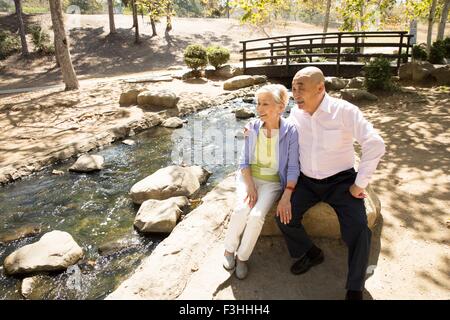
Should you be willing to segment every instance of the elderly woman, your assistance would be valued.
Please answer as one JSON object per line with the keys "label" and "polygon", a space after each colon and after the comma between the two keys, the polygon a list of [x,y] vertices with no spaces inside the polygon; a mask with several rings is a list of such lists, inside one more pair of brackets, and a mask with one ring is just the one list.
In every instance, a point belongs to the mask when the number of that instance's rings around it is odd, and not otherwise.
{"label": "elderly woman", "polygon": [[299,156],[298,135],[295,126],[281,116],[289,100],[287,90],[283,85],[271,84],[260,88],[256,93],[258,119],[249,122],[245,127],[246,136],[236,179],[237,204],[231,217],[225,239],[225,249],[223,265],[225,269],[231,270],[235,269],[236,277],[243,280],[248,274],[247,262],[254,248],[262,228],[266,215],[276,201],[280,199],[276,213],[282,221],[291,216],[291,206],[290,199],[299,175]]}

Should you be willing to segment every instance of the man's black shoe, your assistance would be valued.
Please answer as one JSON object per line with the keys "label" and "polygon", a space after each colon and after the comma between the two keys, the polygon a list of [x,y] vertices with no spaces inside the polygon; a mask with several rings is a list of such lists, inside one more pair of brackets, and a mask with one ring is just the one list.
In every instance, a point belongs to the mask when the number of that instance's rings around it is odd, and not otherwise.
{"label": "man's black shoe", "polygon": [[324,256],[323,252],[319,249],[320,253],[315,256],[317,257],[311,258],[306,254],[300,259],[293,264],[291,268],[291,273],[296,274],[294,275],[302,274],[306,272],[312,267],[321,263],[324,261]]}
{"label": "man's black shoe", "polygon": [[345,300],[363,300],[363,296],[362,291],[360,291],[348,290],[346,294]]}

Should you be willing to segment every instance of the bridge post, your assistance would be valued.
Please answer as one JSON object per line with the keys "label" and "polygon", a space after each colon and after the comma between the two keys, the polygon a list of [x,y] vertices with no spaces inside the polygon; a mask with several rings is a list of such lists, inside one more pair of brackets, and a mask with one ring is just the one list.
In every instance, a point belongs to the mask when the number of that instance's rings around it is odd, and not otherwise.
{"label": "bridge post", "polygon": [[338,39],[337,56],[336,72],[336,76],[339,77],[340,73],[340,66],[341,52],[341,48],[342,34],[340,31],[338,34]]}
{"label": "bridge post", "polygon": [[411,45],[410,42],[411,38],[410,35],[407,35],[407,40],[406,55],[406,62],[404,58],[403,62],[406,63],[409,61],[409,49]]}
{"label": "bridge post", "polygon": [[243,72],[245,75],[246,69],[246,42],[243,42]]}
{"label": "bridge post", "polygon": [[[313,39],[310,39],[310,51],[309,49],[310,52],[308,53],[312,54],[313,52],[312,53],[313,48],[312,50]],[[312,63],[312,56],[309,56],[310,63]]]}
{"label": "bridge post", "polygon": [[397,69],[397,75],[400,67],[400,66],[402,58],[402,54],[401,52],[403,44],[403,33],[401,33],[400,36],[400,40],[398,52]]}
{"label": "bridge post", "polygon": [[274,45],[275,44],[271,43],[270,44],[271,49],[270,47],[271,59],[271,65],[275,64],[274,63],[273,55],[274,55],[273,47]]}
{"label": "bridge post", "polygon": [[290,52],[290,38],[288,35],[286,38],[286,73],[289,69],[290,57],[289,58]]}

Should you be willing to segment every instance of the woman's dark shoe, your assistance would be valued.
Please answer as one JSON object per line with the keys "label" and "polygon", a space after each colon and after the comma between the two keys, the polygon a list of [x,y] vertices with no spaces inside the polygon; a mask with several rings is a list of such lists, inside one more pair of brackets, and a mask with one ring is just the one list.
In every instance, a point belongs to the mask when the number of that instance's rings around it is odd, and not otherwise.
{"label": "woman's dark shoe", "polygon": [[314,257],[310,257],[307,252],[307,254],[306,254],[300,259],[293,264],[291,268],[291,273],[295,274],[296,275],[302,274],[306,272],[312,267],[317,265],[323,262],[324,260],[324,256],[323,251],[319,249],[318,254]]}
{"label": "woman's dark shoe", "polygon": [[348,290],[346,294],[345,300],[363,300],[363,296],[362,291],[360,291]]}

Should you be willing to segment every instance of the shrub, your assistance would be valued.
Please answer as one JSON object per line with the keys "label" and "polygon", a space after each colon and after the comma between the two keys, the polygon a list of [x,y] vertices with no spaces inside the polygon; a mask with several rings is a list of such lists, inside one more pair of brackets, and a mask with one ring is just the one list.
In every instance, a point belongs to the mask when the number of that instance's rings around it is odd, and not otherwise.
{"label": "shrub", "polygon": [[[291,58],[290,61],[301,63],[305,62],[309,62],[308,61],[307,57],[298,57],[294,58]],[[305,54],[305,51],[301,49],[296,49],[289,51],[289,54],[292,55],[298,55]]]}
{"label": "shrub", "polygon": [[37,25],[33,25],[29,27],[29,33],[30,33],[32,37],[32,41],[36,51],[39,53],[46,54],[54,54],[55,50],[53,44],[51,44],[49,34],[44,31],[41,26]]}
{"label": "shrub", "polygon": [[417,45],[414,45],[412,49],[412,58],[415,60],[419,60],[423,61],[427,59],[427,54],[425,44],[421,44]]}
{"label": "shrub", "polygon": [[336,53],[338,52],[338,48],[336,47],[327,47],[329,48],[324,48],[324,53]]}
{"label": "shrub", "polygon": [[207,51],[206,48],[201,45],[195,44],[187,46],[184,52],[184,61],[188,67],[196,71],[201,68],[205,68],[208,63]]}
{"label": "shrub", "polygon": [[450,58],[450,37],[446,37],[443,41],[443,46],[445,50],[445,58]]}
{"label": "shrub", "polygon": [[217,69],[221,66],[225,64],[230,58],[230,53],[228,49],[223,47],[217,46],[211,46],[207,48],[207,58],[210,64],[216,68],[214,69]]}
{"label": "shrub", "polygon": [[378,89],[385,90],[391,90],[393,87],[391,80],[391,69],[389,60],[385,58],[376,58],[371,60],[368,64],[364,66],[365,76],[365,81],[367,89],[370,91]]}
{"label": "shrub", "polygon": [[0,59],[4,59],[11,55],[12,54],[19,51],[21,47],[20,42],[20,40],[18,36],[8,31],[0,30]]}
{"label": "shrub", "polygon": [[434,64],[438,64],[442,63],[446,53],[445,49],[444,42],[440,40],[434,42],[430,50],[429,56],[428,59],[429,62]]}
{"label": "shrub", "polygon": [[[345,56],[341,58],[343,59],[341,60],[349,62],[354,62],[358,60],[358,57],[356,56]],[[358,53],[359,51],[360,50],[356,50],[352,47],[350,48],[345,48],[342,53],[345,54]]]}

